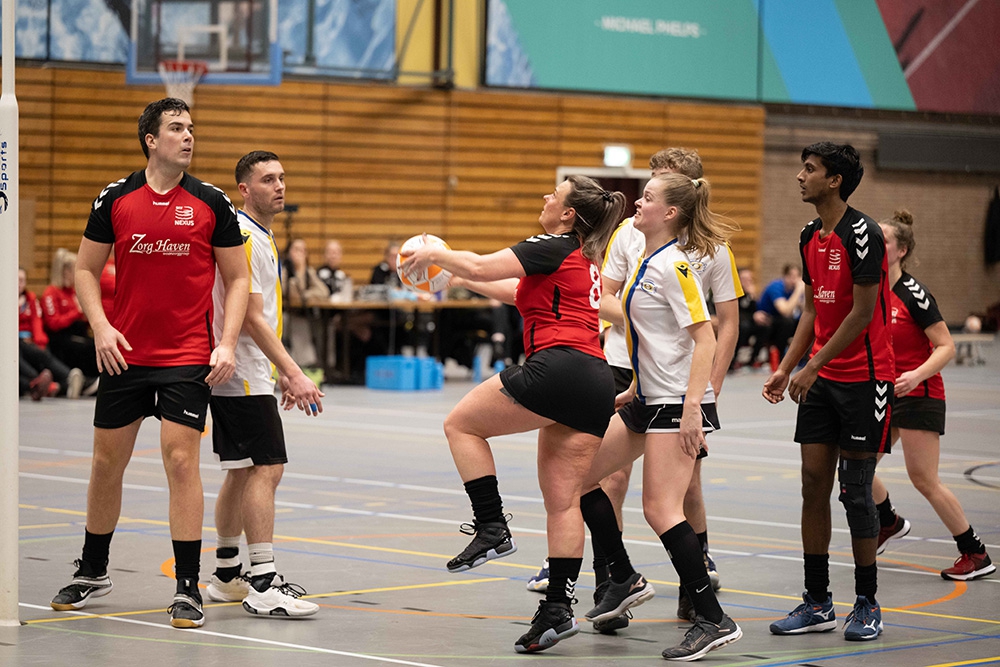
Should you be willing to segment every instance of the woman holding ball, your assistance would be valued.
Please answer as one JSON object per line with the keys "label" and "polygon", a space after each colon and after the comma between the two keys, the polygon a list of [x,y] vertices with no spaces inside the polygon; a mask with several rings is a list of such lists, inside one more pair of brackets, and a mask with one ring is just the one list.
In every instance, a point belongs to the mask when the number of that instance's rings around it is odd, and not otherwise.
{"label": "woman holding ball", "polygon": [[550,577],[546,598],[540,604],[529,631],[515,642],[516,652],[541,651],[579,632],[571,606],[583,556],[584,526],[579,504],[583,482],[614,410],[614,381],[599,344],[600,262],[602,252],[626,205],[621,192],[607,192],[589,177],[571,176],[547,196],[539,221],[545,233],[489,255],[452,250],[428,243],[408,255],[402,269],[411,274],[437,264],[477,292],[517,307],[524,320],[525,364],[508,368],[470,391],[445,419],[444,428],[451,452],[472,504],[475,521],[462,531],[474,536],[468,547],[446,565],[451,572],[459,572],[516,552],[503,510],[489,438],[539,429],[537,460],[539,483],[546,509]]}

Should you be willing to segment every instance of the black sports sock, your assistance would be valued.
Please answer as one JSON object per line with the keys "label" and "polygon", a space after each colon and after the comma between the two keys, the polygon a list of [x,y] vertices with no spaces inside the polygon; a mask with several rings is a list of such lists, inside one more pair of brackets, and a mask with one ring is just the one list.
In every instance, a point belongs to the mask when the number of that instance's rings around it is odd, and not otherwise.
{"label": "black sports sock", "polygon": [[876,507],[878,512],[880,525],[883,527],[890,527],[896,522],[897,516],[896,512],[887,493],[886,499],[882,502],[877,504]]}
{"label": "black sports sock", "polygon": [[663,533],[660,538],[677,572],[682,586],[690,599],[697,614],[714,623],[722,622],[724,613],[716,597],[706,570],[702,550],[696,535],[687,521],[683,521]]}
{"label": "black sports sock", "polygon": [[598,488],[582,496],[580,500],[581,512],[586,523],[591,532],[594,544],[599,546],[607,561],[612,580],[617,583],[621,583],[634,573],[622,540],[622,533],[619,529],[613,506],[603,489]]}
{"label": "black sports sock", "polygon": [[696,534],[696,536],[699,542],[702,552],[707,553],[708,551],[708,534],[707,530]]}
{"label": "black sports sock", "polygon": [[85,541],[82,552],[80,571],[85,576],[102,575],[106,572],[109,559],[109,550],[114,531],[104,534],[95,534],[85,529]]}
{"label": "black sports sock", "polygon": [[574,603],[575,599],[575,588],[583,562],[583,558],[561,558],[549,557],[549,582],[546,592],[546,601],[551,602]]}
{"label": "black sports sock", "polygon": [[198,540],[186,541],[172,540],[175,562],[175,574],[178,592],[197,593],[197,586],[200,570],[200,557],[202,541]]}
{"label": "black sports sock", "polygon": [[959,551],[964,554],[968,554],[975,553],[980,554],[985,552],[985,546],[978,537],[971,525],[966,531],[958,535],[953,536],[957,544]]}
{"label": "black sports sock", "polygon": [[600,546],[596,540],[592,540],[593,564],[596,585],[599,585],[610,578],[610,572],[607,558]]}
{"label": "black sports sock", "polygon": [[858,596],[865,596],[871,604],[876,604],[875,595],[877,591],[877,564],[874,563],[868,566],[855,566],[855,591]]}
{"label": "black sports sock", "polygon": [[[234,566],[224,567],[217,565],[215,574],[222,582],[229,582],[240,574],[242,568],[240,564]],[[231,561],[238,558],[239,554],[239,547],[216,547],[216,554],[217,563]]]}
{"label": "black sports sock", "polygon": [[830,595],[829,590],[829,554],[803,554],[804,561],[805,587],[808,594],[812,599],[818,602],[825,602]]}
{"label": "black sports sock", "polygon": [[463,485],[470,499],[475,519],[479,523],[498,523],[504,521],[503,514],[502,501],[498,491],[498,481],[496,475],[490,475],[468,481]]}

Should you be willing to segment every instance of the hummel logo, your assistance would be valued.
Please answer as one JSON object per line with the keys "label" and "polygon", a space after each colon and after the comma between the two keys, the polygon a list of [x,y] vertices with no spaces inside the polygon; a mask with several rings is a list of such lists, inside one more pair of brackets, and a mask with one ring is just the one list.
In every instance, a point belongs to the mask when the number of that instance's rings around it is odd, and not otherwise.
{"label": "hummel logo", "polygon": [[850,438],[855,441],[866,441],[866,436],[861,436],[851,435]]}
{"label": "hummel logo", "polygon": [[199,414],[193,413],[190,412],[185,409],[182,410],[182,411],[184,415],[194,418],[199,418]]}

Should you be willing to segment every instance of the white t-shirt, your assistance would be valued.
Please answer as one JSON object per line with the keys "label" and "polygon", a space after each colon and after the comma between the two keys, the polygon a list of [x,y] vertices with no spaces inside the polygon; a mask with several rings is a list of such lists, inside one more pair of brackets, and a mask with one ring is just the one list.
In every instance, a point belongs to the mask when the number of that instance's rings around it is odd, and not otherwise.
{"label": "white t-shirt", "polygon": [[[685,329],[693,324],[708,321],[710,317],[700,279],[687,255],[679,247],[675,239],[639,262],[634,273],[624,287],[622,297],[628,355],[637,380],[637,396],[641,402],[652,405],[682,403],[687,390],[694,340]],[[709,385],[703,399],[704,403],[714,403],[714,395]]]}
{"label": "white t-shirt", "polygon": [[[692,267],[699,276],[706,294],[710,292],[712,301],[718,303],[740,298],[744,293],[740,282],[734,257],[729,246],[717,246],[715,256],[691,261]],[[644,252],[645,236],[633,226],[633,219],[629,218],[622,222],[611,237],[602,268],[602,274],[608,278],[624,284],[632,275]],[[613,324],[605,333],[604,353],[609,364],[616,367],[630,368],[630,360],[626,344],[625,329]]]}
{"label": "white t-shirt", "polygon": [[[251,294],[261,294],[263,299],[263,313],[266,321],[280,340],[282,332],[282,293],[280,281],[280,261],[272,233],[241,210],[237,214],[248,262]],[[241,331],[235,351],[236,368],[232,377],[227,383],[213,387],[213,395],[225,396],[270,395],[274,393],[274,367],[248,333]],[[214,335],[217,341],[221,338],[224,318],[225,287],[217,270],[213,296],[215,307]]]}

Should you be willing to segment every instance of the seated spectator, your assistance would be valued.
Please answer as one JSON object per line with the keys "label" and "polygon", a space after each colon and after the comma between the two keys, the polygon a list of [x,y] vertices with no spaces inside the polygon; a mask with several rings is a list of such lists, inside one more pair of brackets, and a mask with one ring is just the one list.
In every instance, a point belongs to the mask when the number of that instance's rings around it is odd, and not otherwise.
{"label": "seated spectator", "polygon": [[350,302],[353,298],[353,283],[351,278],[342,270],[343,250],[339,240],[329,240],[326,246],[324,256],[325,264],[318,269],[316,273],[319,278],[328,288],[331,300],[337,302]]}
{"label": "seated spectator", "polygon": [[[33,400],[39,400],[47,396],[65,395],[71,398],[78,398],[81,394],[85,380],[84,374],[77,368],[71,369],[57,359],[45,349],[49,339],[43,330],[41,306],[36,296],[26,288],[27,282],[27,274],[25,269],[19,268],[18,276],[19,294],[19,396],[30,394]],[[93,383],[96,392],[96,379]]]}
{"label": "seated spectator", "polygon": [[392,288],[401,288],[402,286],[396,268],[396,259],[401,245],[400,241],[393,239],[388,242],[384,249],[382,261],[373,268],[370,280],[370,284],[377,285],[387,285]]}
{"label": "seated spectator", "polygon": [[768,342],[772,367],[776,370],[777,364],[784,355],[789,341],[794,334],[801,312],[805,287],[799,267],[787,263],[783,268],[782,276],[768,284],[758,301],[757,311],[762,315],[755,315],[756,321],[769,327]]}
{"label": "seated spectator", "polygon": [[51,274],[51,283],[44,291],[42,300],[44,328],[49,338],[49,351],[58,359],[71,368],[80,368],[87,377],[98,377],[94,339],[90,335],[88,322],[81,308],[75,292],[75,280],[76,254],[61,248],[56,251],[53,260]]}
{"label": "seated spectator", "polygon": [[748,363],[755,367],[759,365],[758,359],[760,352],[768,343],[770,324],[769,319],[763,312],[758,310],[756,285],[753,271],[748,268],[741,268],[738,273],[745,295],[738,300],[739,312],[739,336],[737,346],[737,353],[733,359],[731,367],[735,368],[740,366],[738,359],[740,350],[751,347]]}
{"label": "seated spectator", "polygon": [[327,287],[319,278],[315,270],[308,263],[308,252],[305,240],[300,238],[293,240],[288,247],[283,267],[282,281],[286,314],[284,321],[284,338],[292,358],[299,366],[316,367],[319,361],[317,353],[317,341],[323,341],[322,326],[318,312],[308,306],[308,302],[330,298],[330,293]]}

